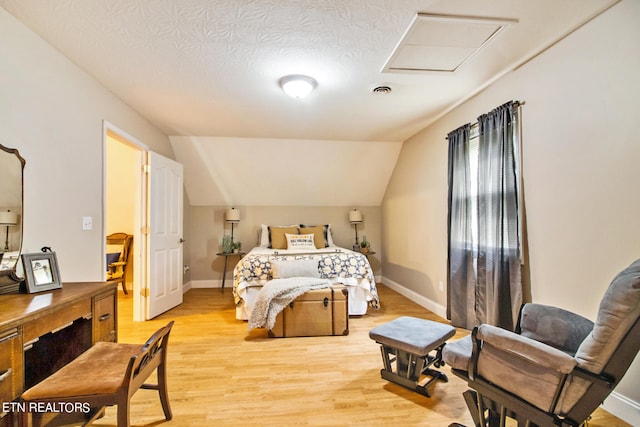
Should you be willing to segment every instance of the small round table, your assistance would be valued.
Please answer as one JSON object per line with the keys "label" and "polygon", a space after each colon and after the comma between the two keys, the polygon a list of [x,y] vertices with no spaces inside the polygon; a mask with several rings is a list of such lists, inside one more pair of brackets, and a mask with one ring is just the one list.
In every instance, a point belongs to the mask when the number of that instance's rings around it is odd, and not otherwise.
{"label": "small round table", "polygon": [[228,253],[224,252],[220,252],[215,255],[219,256],[223,256],[224,258],[224,266],[222,279],[221,290],[222,294],[224,291],[224,289],[226,277],[227,265],[229,257],[233,256],[237,256],[241,259],[246,253],[242,252],[230,252]]}

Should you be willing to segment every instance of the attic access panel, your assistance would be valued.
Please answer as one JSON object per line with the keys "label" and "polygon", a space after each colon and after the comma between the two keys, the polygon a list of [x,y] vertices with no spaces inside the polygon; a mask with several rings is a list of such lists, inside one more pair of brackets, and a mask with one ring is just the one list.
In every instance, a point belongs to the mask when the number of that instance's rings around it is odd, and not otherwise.
{"label": "attic access panel", "polygon": [[382,72],[454,72],[511,24],[519,22],[513,19],[472,17],[418,13],[383,67]]}

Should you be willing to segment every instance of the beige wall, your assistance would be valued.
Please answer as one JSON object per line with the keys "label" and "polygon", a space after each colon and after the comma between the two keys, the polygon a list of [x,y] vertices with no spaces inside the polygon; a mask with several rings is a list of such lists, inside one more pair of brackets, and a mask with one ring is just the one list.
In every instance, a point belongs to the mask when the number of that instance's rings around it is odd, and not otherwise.
{"label": "beige wall", "polygon": [[[526,101],[522,111],[525,196],[529,238],[532,295],[533,301],[560,306],[594,319],[600,299],[613,276],[640,256],[640,194],[637,104],[640,97],[640,85],[637,75],[640,65],[640,1],[623,1],[598,18],[523,66],[412,138],[405,142],[382,205],[384,257],[384,277],[446,307],[446,297],[436,284],[446,278],[447,164],[447,145],[445,137],[448,132],[511,99]],[[640,364],[637,360],[617,391],[640,403]],[[636,409],[636,424],[640,417]]]}
{"label": "beige wall", "polygon": [[[348,221],[348,214],[355,206],[341,207],[303,207],[287,206],[277,207],[255,206],[235,206],[241,213],[240,223],[234,226],[234,241],[243,242],[242,250],[246,252],[257,244],[257,234],[261,224],[271,225],[310,224],[331,224],[334,243],[342,247],[351,248],[355,241],[354,227]],[[224,259],[215,255],[221,251],[222,238],[226,234],[231,234],[230,224],[224,224],[224,214],[228,207],[191,207],[190,222],[190,246],[191,278],[193,286],[219,286],[222,276]],[[356,206],[362,213],[365,221],[357,226],[359,242],[364,234],[371,243],[371,249],[377,253],[369,257],[374,272],[378,277],[381,273],[380,258],[382,254],[381,235],[381,220],[379,207]],[[228,269],[230,273],[237,259],[230,259]],[[227,273],[226,287],[231,285],[231,274]]]}
{"label": "beige wall", "polygon": [[136,188],[134,184],[139,178],[140,173],[139,168],[139,151],[108,136],[106,150],[106,223],[106,235],[118,232],[123,232],[129,234],[134,234],[134,221],[136,217],[136,206],[139,196],[136,192]]}
{"label": "beige wall", "polygon": [[[103,201],[103,168],[104,162],[103,119],[148,145],[151,149],[168,157],[174,157],[167,137],[82,70],[0,8],[0,39],[2,43],[2,59],[0,63],[0,144],[18,149],[26,161],[24,180],[24,252],[38,251],[44,245],[50,246],[57,252],[62,280],[67,281],[102,280],[104,276],[102,255],[104,246]],[[82,231],[82,216],[92,216],[94,230]]]}

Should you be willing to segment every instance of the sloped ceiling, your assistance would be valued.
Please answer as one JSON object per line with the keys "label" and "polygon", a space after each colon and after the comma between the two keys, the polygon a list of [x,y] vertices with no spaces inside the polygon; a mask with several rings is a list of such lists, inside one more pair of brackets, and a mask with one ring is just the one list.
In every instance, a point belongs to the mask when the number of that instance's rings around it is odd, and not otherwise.
{"label": "sloped ceiling", "polygon": [[380,205],[402,145],[395,142],[261,139],[196,137],[170,137],[178,161],[190,167],[185,168],[185,183],[189,193],[190,202],[194,205],[316,206],[376,206]]}
{"label": "sloped ceiling", "polygon": [[[497,79],[614,4],[613,0],[259,0],[0,0],[0,5],[170,136],[176,155],[194,177],[186,182],[188,195],[193,204],[333,204],[380,204],[400,143]],[[418,13],[508,20],[510,25],[452,72],[381,72]],[[311,169],[296,170],[300,188],[294,197],[267,189],[282,185],[286,174],[290,179],[302,153],[308,158],[322,153],[324,161],[334,165],[329,178],[307,172]],[[318,87],[308,98],[293,101],[279,89],[278,80],[287,74],[307,74],[318,80]],[[429,40],[439,40],[439,44],[469,49],[441,36],[419,41],[420,51],[445,55],[438,45],[430,46]],[[365,163],[379,178],[363,180],[354,173]],[[260,180],[260,188],[238,185],[239,173]],[[314,186],[317,196],[313,201],[303,197],[303,186]],[[385,95],[373,94],[371,88],[387,84],[393,91]],[[265,154],[278,161],[278,168],[264,168]],[[341,197],[328,200],[336,182],[340,183]]]}

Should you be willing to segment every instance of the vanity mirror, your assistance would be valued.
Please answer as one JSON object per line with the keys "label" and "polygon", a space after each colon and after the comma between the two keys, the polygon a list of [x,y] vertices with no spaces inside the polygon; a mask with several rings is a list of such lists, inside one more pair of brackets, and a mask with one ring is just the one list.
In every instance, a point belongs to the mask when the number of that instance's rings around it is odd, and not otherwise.
{"label": "vanity mirror", "polygon": [[20,155],[17,149],[8,148],[0,144],[0,275],[0,293],[16,293],[22,280],[16,273],[16,268],[19,260],[22,246],[23,228],[23,172],[26,161]]}

